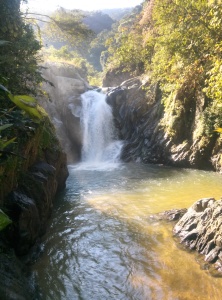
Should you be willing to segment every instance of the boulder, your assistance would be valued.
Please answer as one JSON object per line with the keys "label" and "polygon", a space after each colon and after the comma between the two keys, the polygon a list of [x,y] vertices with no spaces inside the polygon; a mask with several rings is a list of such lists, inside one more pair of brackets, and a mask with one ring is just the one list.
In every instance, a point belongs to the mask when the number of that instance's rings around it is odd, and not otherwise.
{"label": "boulder", "polygon": [[219,272],[222,276],[222,200],[217,201],[213,198],[204,198],[197,201],[191,206],[174,227],[173,232],[179,239],[182,244],[192,250],[194,250],[203,255],[205,263],[210,264],[207,268],[214,267],[212,272],[215,276],[215,270]]}
{"label": "boulder", "polygon": [[1,300],[22,300],[39,299],[35,297],[35,287],[30,284],[24,271],[24,266],[15,255],[13,250],[3,244],[0,239],[0,270],[1,268],[0,277],[0,295]]}

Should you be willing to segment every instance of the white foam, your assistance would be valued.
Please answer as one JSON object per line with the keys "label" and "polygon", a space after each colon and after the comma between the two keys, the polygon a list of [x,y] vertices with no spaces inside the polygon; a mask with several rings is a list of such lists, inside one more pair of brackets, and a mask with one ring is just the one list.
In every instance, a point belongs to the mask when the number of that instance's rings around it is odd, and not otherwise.
{"label": "white foam", "polygon": [[82,155],[81,163],[78,165],[78,169],[93,170],[112,170],[118,167],[120,162],[120,156],[123,144],[123,142],[117,139],[113,118],[112,111],[111,107],[106,103],[106,96],[102,94],[95,91],[88,91],[81,96],[82,102],[82,110],[80,116],[83,140]]}

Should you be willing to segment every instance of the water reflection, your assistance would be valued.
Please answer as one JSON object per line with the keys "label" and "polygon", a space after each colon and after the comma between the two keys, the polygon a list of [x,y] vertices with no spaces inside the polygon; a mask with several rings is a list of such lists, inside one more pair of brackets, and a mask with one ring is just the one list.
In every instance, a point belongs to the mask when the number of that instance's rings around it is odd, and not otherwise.
{"label": "water reflection", "polygon": [[149,214],[172,208],[188,207],[196,200],[202,197],[212,196],[218,199],[222,195],[221,182],[221,176],[211,172],[175,169],[167,167],[147,166],[136,164],[127,164],[110,172],[79,170],[74,166],[70,168],[70,174],[66,191],[62,198],[57,201],[49,230],[43,242],[44,251],[42,257],[33,268],[33,276],[37,279],[41,289],[40,299],[66,299],[101,300],[124,299],[128,300],[161,299],[220,299],[220,293],[222,286],[222,280],[218,278],[212,278],[196,264],[194,254],[177,249],[177,245],[173,239],[170,224],[150,221]]}

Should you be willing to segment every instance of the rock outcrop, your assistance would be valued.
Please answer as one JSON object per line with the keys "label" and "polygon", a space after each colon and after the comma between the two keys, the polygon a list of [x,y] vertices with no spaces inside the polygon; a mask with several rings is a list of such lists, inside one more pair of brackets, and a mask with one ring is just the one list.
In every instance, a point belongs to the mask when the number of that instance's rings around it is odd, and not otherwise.
{"label": "rock outcrop", "polygon": [[208,106],[209,99],[199,92],[180,89],[168,98],[164,104],[161,91],[159,84],[151,84],[148,77],[148,79],[137,77],[123,82],[120,86],[113,88],[107,95],[107,102],[112,106],[116,125],[118,127],[121,139],[125,140],[125,146],[123,150],[122,157],[123,161],[140,161],[146,163],[158,163],[172,165],[182,167],[188,167],[202,169],[208,169],[220,171],[222,168],[222,161],[220,152],[222,148],[222,141],[218,134],[211,130],[209,135],[206,133],[204,121],[204,113]]}
{"label": "rock outcrop", "polygon": [[45,64],[45,68],[43,75],[46,80],[53,84],[45,83],[43,87],[46,91],[50,99],[40,99],[41,104],[45,109],[49,115],[55,127],[56,127],[57,135],[63,148],[67,155],[68,162],[71,163],[78,161],[80,158],[82,142],[81,139],[81,134],[79,116],[81,102],[80,98],[81,94],[92,88],[84,78],[86,75],[84,71],[66,63],[57,63],[49,62]]}
{"label": "rock outcrop", "polygon": [[120,67],[119,69],[115,69],[115,73],[112,69],[107,71],[104,76],[102,84],[104,87],[113,86],[111,87],[119,86],[120,83],[125,81],[131,78],[132,77],[130,73],[130,72],[125,71],[125,73]]}
{"label": "rock outcrop", "polygon": [[173,221],[177,221],[182,218],[182,217],[187,211],[187,209],[185,208],[183,209],[173,209],[169,210],[153,215],[150,216],[150,219],[155,221],[158,220]]}
{"label": "rock outcrop", "polygon": [[33,299],[34,291],[29,284],[24,271],[27,266],[19,260],[25,257],[28,264],[32,259],[29,255],[31,250],[37,245],[38,239],[45,233],[47,226],[47,222],[53,209],[53,201],[57,192],[64,189],[66,180],[68,175],[66,155],[62,150],[58,140],[56,137],[54,128],[46,117],[42,122],[37,124],[30,121],[29,125],[32,130],[29,134],[22,130],[17,138],[17,148],[15,151],[16,155],[9,155],[1,160],[0,166],[1,168],[0,181],[1,185],[0,200],[0,204],[2,209],[9,217],[13,222],[0,232],[0,266],[1,270],[0,281],[0,297],[2,300]]}
{"label": "rock outcrop", "polygon": [[192,205],[182,217],[175,226],[173,230],[174,234],[179,238],[181,243],[190,249],[195,250],[204,256],[205,268],[210,269],[211,275],[218,275],[217,272],[219,272],[222,276],[222,200],[217,201],[213,198],[205,198],[199,200]]}

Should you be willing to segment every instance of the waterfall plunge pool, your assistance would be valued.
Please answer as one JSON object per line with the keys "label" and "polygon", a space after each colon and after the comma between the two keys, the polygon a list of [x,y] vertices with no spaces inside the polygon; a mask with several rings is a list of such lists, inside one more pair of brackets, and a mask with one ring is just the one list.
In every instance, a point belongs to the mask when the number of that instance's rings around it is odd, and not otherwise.
{"label": "waterfall plunge pool", "polygon": [[197,263],[198,258],[196,254],[182,250],[172,236],[172,224],[164,222],[150,220],[149,215],[173,208],[180,208],[189,207],[195,201],[203,197],[214,197],[218,199],[222,196],[221,175],[213,172],[172,168],[168,167],[128,163],[124,165],[120,163],[108,171],[98,167],[91,170],[75,165],[69,167],[70,174],[65,192],[57,199],[47,233],[42,241],[42,253],[40,258],[32,268],[32,280],[37,282],[39,286],[39,299],[50,300],[148,300],[166,300],[221,299],[222,278],[214,278],[210,276],[204,266]]}

